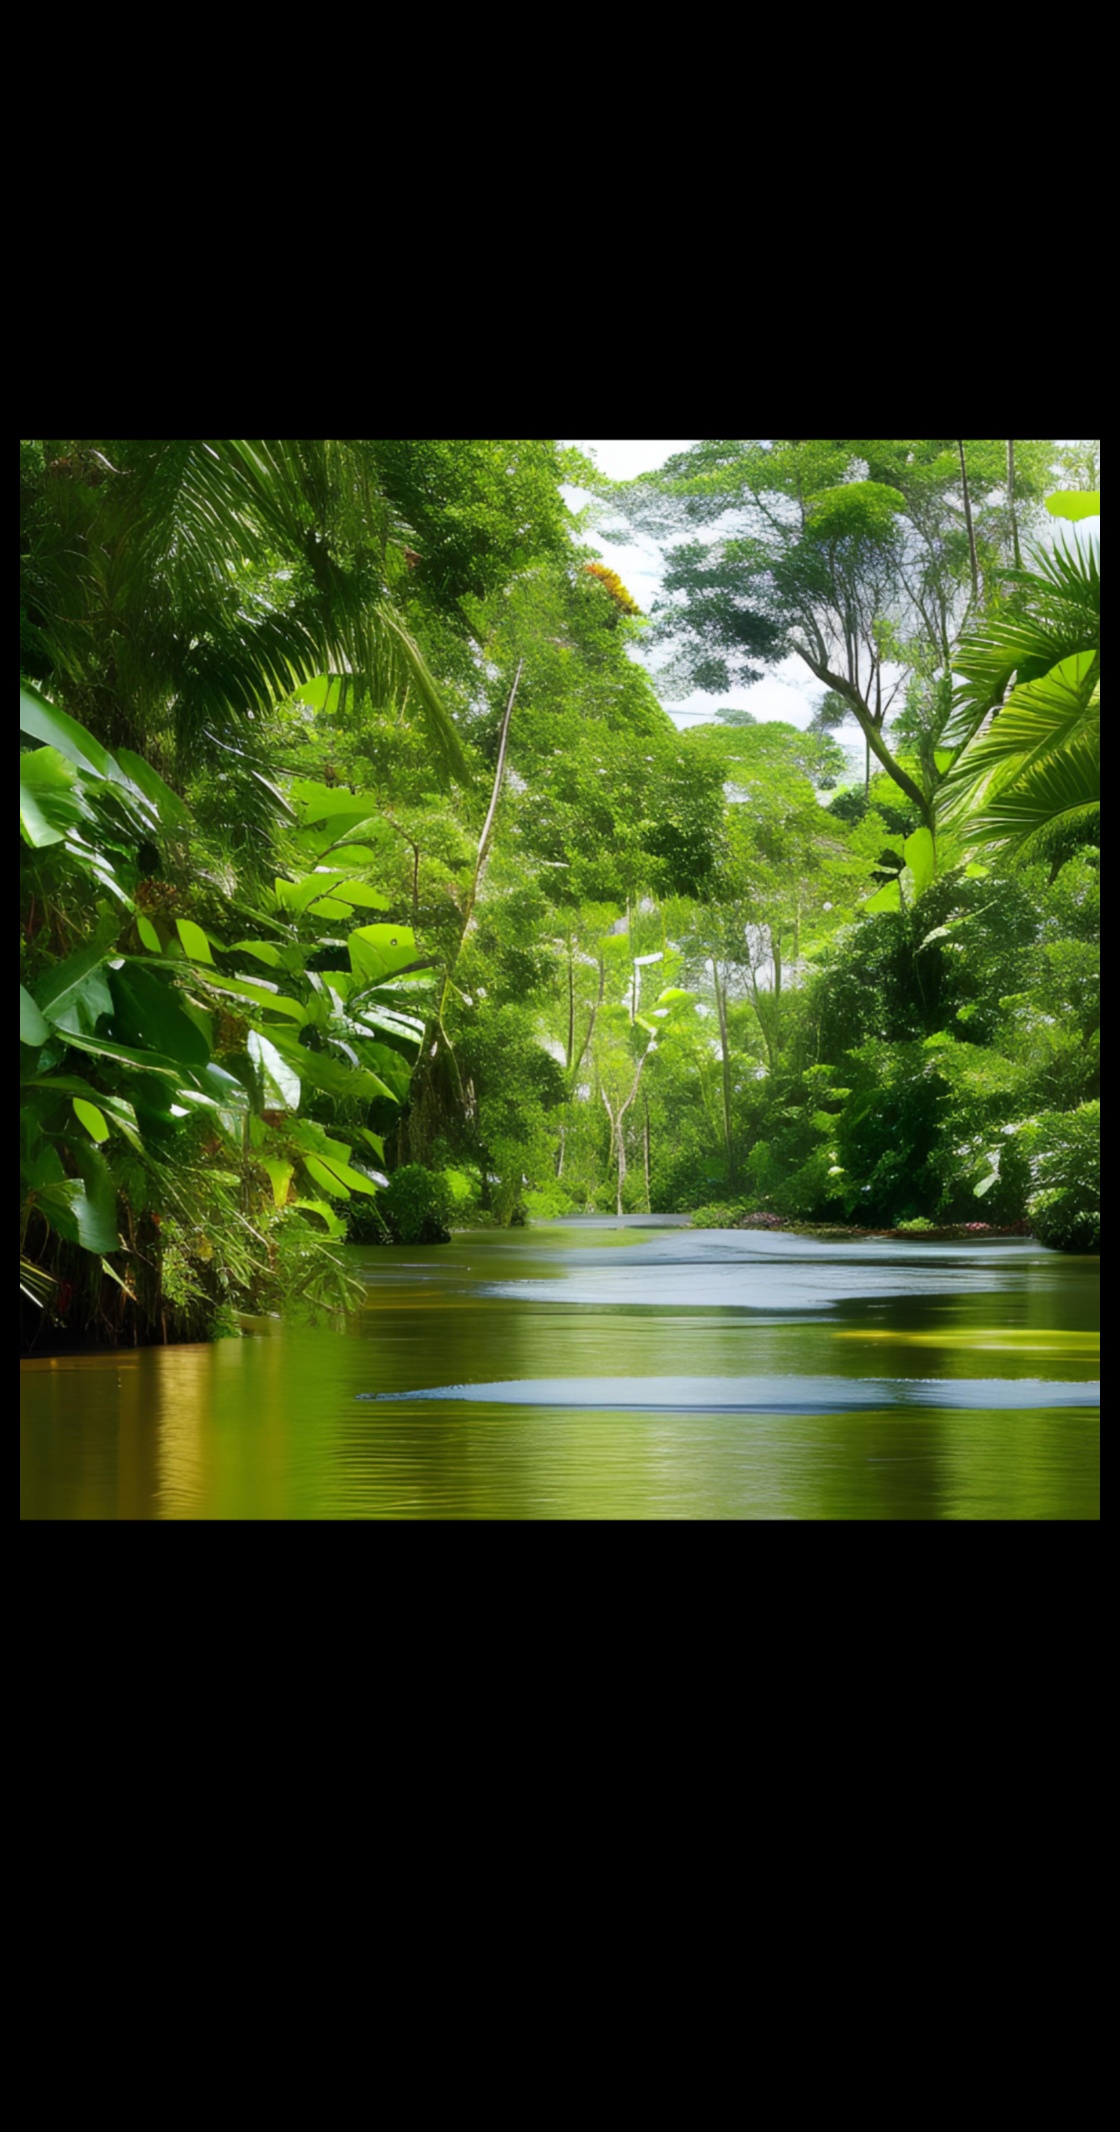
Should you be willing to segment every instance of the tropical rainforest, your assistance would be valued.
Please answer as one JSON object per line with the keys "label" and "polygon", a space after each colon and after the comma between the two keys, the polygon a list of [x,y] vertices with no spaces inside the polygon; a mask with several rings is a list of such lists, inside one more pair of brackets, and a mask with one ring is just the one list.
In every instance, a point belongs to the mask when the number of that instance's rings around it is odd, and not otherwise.
{"label": "tropical rainforest", "polygon": [[[1099,1247],[1099,538],[1099,444],[969,441],[704,441],[626,485],[551,440],[23,440],[20,445],[20,1328],[24,1345],[200,1340],[296,1309],[338,1319],[361,1298],[347,1243],[438,1244],[455,1226],[522,1224],[573,1211],[686,1212],[703,1225],[806,1223],[905,1232],[1028,1228],[1042,1243],[1079,1252]],[[761,721],[722,700],[792,659],[805,678],[810,724]],[[647,615],[597,547],[635,536],[661,544],[664,590]],[[665,704],[702,690],[711,718],[680,731]]]}

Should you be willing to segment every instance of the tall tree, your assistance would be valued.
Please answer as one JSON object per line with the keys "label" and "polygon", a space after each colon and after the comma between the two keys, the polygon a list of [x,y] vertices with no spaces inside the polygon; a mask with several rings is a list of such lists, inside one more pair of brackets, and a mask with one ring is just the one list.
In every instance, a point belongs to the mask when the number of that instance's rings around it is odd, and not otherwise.
{"label": "tall tree", "polygon": [[[658,471],[612,492],[629,518],[667,536],[666,601],[658,619],[658,637],[674,646],[679,684],[715,692],[758,678],[763,666],[793,652],[855,720],[868,748],[932,831],[938,726],[949,713],[946,693],[935,686],[926,691],[924,713],[928,742],[923,765],[904,760],[888,733],[888,716],[911,676],[922,670],[935,683],[949,671],[952,641],[974,582],[979,593],[982,541],[961,469],[988,494],[1005,479],[1004,446],[925,442],[732,441],[699,444]],[[1017,493],[1038,495],[1035,459],[1017,471]],[[694,526],[708,529],[700,541],[683,537]]]}

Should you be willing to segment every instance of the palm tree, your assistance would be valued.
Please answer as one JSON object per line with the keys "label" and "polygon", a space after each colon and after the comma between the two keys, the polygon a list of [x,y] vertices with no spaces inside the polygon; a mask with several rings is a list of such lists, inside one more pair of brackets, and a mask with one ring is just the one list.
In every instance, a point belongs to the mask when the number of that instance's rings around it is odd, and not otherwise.
{"label": "palm tree", "polygon": [[982,843],[1027,857],[1056,856],[1100,817],[1100,590],[1099,543],[1084,548],[1059,547],[1032,555],[1033,568],[1005,572],[1005,583],[1019,596],[1013,608],[965,634],[953,658],[960,679],[943,743],[962,747],[942,787],[942,819]]}
{"label": "palm tree", "polygon": [[415,714],[422,723],[438,775],[469,775],[462,744],[423,658],[392,602],[391,579],[404,571],[407,528],[397,519],[378,482],[372,449],[358,442],[246,440],[107,441],[46,445],[39,480],[21,485],[21,667],[108,745],[150,748],[157,735],[181,761],[220,746],[222,733],[258,718],[276,700],[323,673],[353,674],[379,706]]}

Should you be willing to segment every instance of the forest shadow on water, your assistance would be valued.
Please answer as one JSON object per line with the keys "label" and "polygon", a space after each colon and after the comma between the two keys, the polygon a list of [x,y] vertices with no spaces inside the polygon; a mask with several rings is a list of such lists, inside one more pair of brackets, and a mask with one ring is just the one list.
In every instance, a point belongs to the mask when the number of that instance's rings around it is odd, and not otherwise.
{"label": "forest shadow on water", "polygon": [[367,1304],[343,1333],[284,1322],[273,1337],[30,1361],[21,1366],[21,1515],[32,1518],[547,1517],[644,1518],[1099,1517],[1099,1261],[1050,1253],[1032,1244],[827,1243],[786,1234],[697,1231],[644,1219],[548,1223],[520,1232],[467,1232],[442,1249],[353,1250],[348,1256],[367,1286]]}

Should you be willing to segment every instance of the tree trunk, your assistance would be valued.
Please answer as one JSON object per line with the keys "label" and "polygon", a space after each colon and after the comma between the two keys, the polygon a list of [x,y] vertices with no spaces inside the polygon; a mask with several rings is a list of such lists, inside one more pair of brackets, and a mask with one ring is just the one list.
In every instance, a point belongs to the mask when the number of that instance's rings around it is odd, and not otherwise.
{"label": "tree trunk", "polygon": [[974,605],[979,603],[979,579],[977,555],[963,440],[958,440],[958,450],[960,463],[964,509],[970,556],[972,599]]}
{"label": "tree trunk", "polygon": [[621,1215],[622,1178],[624,1174],[625,1159],[621,1144],[621,1133],[620,1124],[611,1108],[611,1104],[605,1089],[601,1087],[600,1092],[610,1123],[610,1141],[608,1155],[608,1174],[614,1160],[616,1139],[619,1144],[619,1157],[617,1187],[617,1212]]}
{"label": "tree trunk", "polygon": [[587,1030],[577,1058],[571,1070],[570,1084],[574,1088],[578,1074],[590,1046],[598,1011],[603,1001],[605,986],[605,961],[601,955],[598,960],[599,974],[599,986],[597,999],[592,1007]]}
{"label": "tree trunk", "polygon": [[731,1069],[726,1004],[726,990],[720,979],[718,961],[713,957],[713,971],[720,1032],[724,1134],[729,1188],[734,1188],[736,1181],[736,1169],[733,1139]]}
{"label": "tree trunk", "polygon": [[637,1094],[644,1066],[654,1046],[652,1041],[639,1062],[629,1094],[620,1105],[617,1114],[613,1112],[605,1088],[599,1089],[611,1123],[612,1135],[612,1154],[617,1144],[617,1177],[616,1210],[621,1217],[622,1209],[623,1187],[627,1169],[624,1139],[624,1119]]}
{"label": "tree trunk", "polygon": [[802,646],[794,644],[794,649],[815,676],[840,695],[851,710],[865,737],[865,744],[891,779],[918,809],[923,824],[934,834],[935,823],[932,803],[917,784],[893,757],[860,694],[852,682],[829,668],[824,660],[816,658]]}
{"label": "tree trunk", "polygon": [[1007,485],[1014,568],[1021,568],[1021,558],[1014,498],[1014,441],[1007,441],[1006,449],[1007,457]]}

